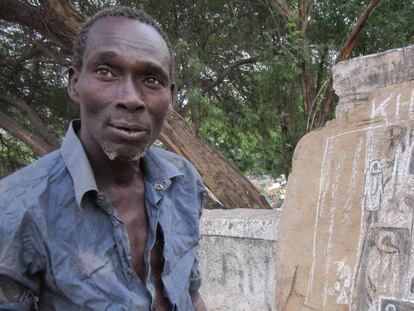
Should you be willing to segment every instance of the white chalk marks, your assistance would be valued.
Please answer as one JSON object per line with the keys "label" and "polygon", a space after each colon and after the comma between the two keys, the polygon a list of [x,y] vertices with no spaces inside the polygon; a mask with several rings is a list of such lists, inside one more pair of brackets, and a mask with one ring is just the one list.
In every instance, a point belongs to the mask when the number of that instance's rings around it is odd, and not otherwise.
{"label": "white chalk marks", "polygon": [[366,173],[365,174],[364,199],[365,197],[365,209],[368,211],[377,211],[381,205],[381,201],[384,187],[383,180],[384,175],[382,165],[379,160],[375,160],[370,163]]}
{"label": "white chalk marks", "polygon": [[[405,301],[403,305],[413,304],[414,298],[413,218],[414,202],[414,143],[413,139],[414,127],[414,91],[411,87],[399,92],[387,92],[379,93],[371,100],[371,106],[366,119],[361,120],[354,129],[332,135],[326,139],[322,163],[320,184],[313,231],[312,258],[304,304],[322,310],[333,310],[335,305],[344,305],[350,310],[389,310],[398,309],[398,301]],[[381,297],[393,297],[396,302],[382,303]],[[342,147],[355,152],[341,152]]]}

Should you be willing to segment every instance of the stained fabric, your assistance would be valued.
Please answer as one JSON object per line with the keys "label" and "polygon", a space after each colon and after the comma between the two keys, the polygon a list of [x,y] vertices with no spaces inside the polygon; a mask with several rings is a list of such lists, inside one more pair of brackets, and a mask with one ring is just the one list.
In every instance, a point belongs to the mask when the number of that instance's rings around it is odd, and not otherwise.
{"label": "stained fabric", "polygon": [[152,146],[142,159],[145,179],[145,206],[148,218],[149,232],[144,258],[148,275],[144,284],[132,268],[129,242],[126,229],[116,210],[102,193],[98,191],[90,165],[81,143],[75,133],[81,124],[74,120],[69,128],[61,148],[49,154],[12,175],[0,181],[0,310],[31,310],[36,307],[40,310],[149,310],[153,307],[155,292],[150,266],[150,255],[156,239],[157,228],[162,228],[164,243],[164,269],[162,275],[165,293],[176,310],[193,310],[192,301],[197,298],[201,280],[198,268],[198,258],[197,249],[200,237],[199,224],[205,191],[199,175],[189,162],[170,152]]}

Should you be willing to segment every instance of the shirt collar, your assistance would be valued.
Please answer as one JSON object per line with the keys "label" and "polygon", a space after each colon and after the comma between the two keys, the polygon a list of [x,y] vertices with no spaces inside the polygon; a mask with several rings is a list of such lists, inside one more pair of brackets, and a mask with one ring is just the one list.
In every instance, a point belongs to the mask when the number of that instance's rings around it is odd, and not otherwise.
{"label": "shirt collar", "polygon": [[174,177],[181,175],[184,175],[176,166],[164,157],[170,155],[159,149],[154,147],[150,147],[142,159],[142,166],[144,170],[145,188],[146,197],[151,204],[150,205],[156,206],[163,196],[165,190],[171,185],[174,180]]}
{"label": "shirt collar", "polygon": [[[73,120],[70,124],[62,145],[62,156],[68,170],[73,180],[76,200],[79,207],[80,207],[84,195],[88,192],[93,191],[97,192],[98,190],[92,169],[82,144],[76,133],[80,128],[81,125],[80,120]],[[153,185],[156,190],[164,190],[170,186],[174,177],[184,175],[175,165],[160,155],[164,152],[154,147],[150,147],[147,151],[143,158],[144,177],[146,181]]]}
{"label": "shirt collar", "polygon": [[70,124],[62,145],[62,156],[68,170],[73,180],[75,195],[78,206],[80,207],[84,194],[90,191],[98,191],[93,172],[86,154],[82,144],[76,133],[80,128],[80,120],[73,120]]}
{"label": "shirt collar", "polygon": [[169,187],[174,177],[184,175],[175,165],[163,157],[162,158],[163,151],[162,151],[155,147],[150,147],[147,151],[142,159],[143,163],[144,172],[144,176],[147,181],[154,185],[157,190],[162,190],[156,188],[159,187],[165,189]]}

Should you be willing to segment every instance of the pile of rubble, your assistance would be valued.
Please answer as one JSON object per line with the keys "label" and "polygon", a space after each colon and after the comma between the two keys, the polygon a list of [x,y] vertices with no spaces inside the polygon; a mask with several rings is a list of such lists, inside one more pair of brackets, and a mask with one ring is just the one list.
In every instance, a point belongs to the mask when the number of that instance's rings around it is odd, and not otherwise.
{"label": "pile of rubble", "polygon": [[[280,209],[285,198],[286,188],[287,183],[285,175],[283,174],[276,178],[267,175],[261,176],[256,175],[252,175],[246,176],[250,181],[259,191],[266,199],[269,203],[273,209]],[[222,205],[210,190],[206,188],[208,194],[206,202],[205,208],[210,209],[221,209],[224,207]]]}
{"label": "pile of rubble", "polygon": [[272,207],[276,209],[281,208],[283,202],[285,197],[287,181],[285,176],[283,174],[276,178],[267,175],[261,176],[248,176],[249,179],[267,200]]}

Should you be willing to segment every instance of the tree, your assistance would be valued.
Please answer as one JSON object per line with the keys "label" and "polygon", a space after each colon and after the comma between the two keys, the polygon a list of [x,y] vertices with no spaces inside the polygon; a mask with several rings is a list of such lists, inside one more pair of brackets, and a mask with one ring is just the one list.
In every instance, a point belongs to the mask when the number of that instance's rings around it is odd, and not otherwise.
{"label": "tree", "polygon": [[[173,109],[165,125],[165,130],[161,137],[170,149],[189,158],[199,170],[207,185],[216,195],[226,208],[240,207],[265,208],[271,207],[261,195],[256,188],[232,165],[205,143],[200,137],[196,136],[189,126],[182,119]],[[1,18],[17,23],[30,29],[33,37],[41,34],[52,42],[58,51],[48,48],[39,40],[41,45],[52,55],[60,55],[69,56],[72,41],[83,19],[82,15],[78,14],[74,7],[68,0],[53,0],[45,1],[40,4],[32,4],[28,2],[18,2],[6,0],[0,4]],[[25,87],[20,88],[16,85],[13,89],[20,95],[14,96],[7,92],[0,94],[0,100],[12,106],[8,113],[16,109],[26,117],[19,120],[5,113],[0,116],[1,126],[11,134],[27,143],[37,155],[41,155],[56,148],[58,144],[57,140],[46,125],[37,111],[31,107],[30,102],[36,96],[35,89],[40,77],[40,62],[32,63],[31,82],[24,81]],[[15,63],[22,63],[26,59],[24,54]],[[34,49],[35,42],[31,42],[27,50]],[[188,139],[198,142],[189,147]],[[204,162],[213,164],[205,169]],[[40,57],[48,53],[39,53]],[[61,62],[66,62],[66,56]],[[5,63],[12,64],[13,60]],[[49,73],[54,71],[45,69]],[[46,112],[50,112],[49,105]]]}
{"label": "tree", "polygon": [[[175,133],[175,125],[184,121],[191,125],[184,137],[202,137],[245,173],[289,174],[291,159],[297,141],[309,130],[320,126],[333,115],[335,100],[330,86],[331,68],[344,46],[353,47],[347,55],[358,56],[407,45],[413,42],[414,27],[411,21],[414,9],[410,0],[383,0],[379,6],[379,1],[357,0],[342,1],[338,0],[265,0],[261,1],[181,0],[159,1],[143,0],[139,2],[161,22],[169,35],[176,54],[176,72],[178,92],[177,112],[171,119],[169,135]],[[54,136],[61,137],[68,119],[77,114],[75,109],[71,109],[65,93],[64,71],[70,56],[69,39],[76,31],[76,24],[103,6],[116,3],[137,5],[135,0],[76,0],[73,8],[67,0],[21,1],[3,0],[0,4],[0,18],[8,21],[0,24],[2,56],[6,57],[0,64],[7,74],[0,78],[1,94],[26,101],[30,92],[33,99],[27,103],[42,119]],[[50,145],[40,129],[33,127],[27,116],[13,104],[1,98],[0,112],[23,124],[28,133],[40,139],[34,145]],[[375,5],[357,40],[351,45],[344,44],[371,3]],[[29,156],[20,158],[23,162],[31,158],[28,152],[8,136],[8,146],[13,146]],[[208,160],[201,156],[195,157],[201,160],[198,166],[211,162],[207,169],[214,168],[215,159]],[[221,165],[214,173],[203,173],[214,178],[220,174]],[[191,156],[183,147],[176,144],[176,149]],[[209,154],[208,149],[198,154]],[[186,138],[190,146],[193,139]],[[49,27],[58,23],[60,27]]]}

